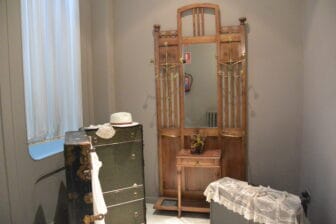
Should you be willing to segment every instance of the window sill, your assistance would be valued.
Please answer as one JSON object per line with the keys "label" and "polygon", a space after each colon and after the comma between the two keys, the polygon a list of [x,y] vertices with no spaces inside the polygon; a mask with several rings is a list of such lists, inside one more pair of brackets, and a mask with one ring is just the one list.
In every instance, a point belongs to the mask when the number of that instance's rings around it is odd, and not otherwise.
{"label": "window sill", "polygon": [[52,141],[40,143],[31,145],[29,147],[29,153],[33,160],[40,160],[51,156],[61,152],[63,152],[64,146],[64,139],[60,139]]}

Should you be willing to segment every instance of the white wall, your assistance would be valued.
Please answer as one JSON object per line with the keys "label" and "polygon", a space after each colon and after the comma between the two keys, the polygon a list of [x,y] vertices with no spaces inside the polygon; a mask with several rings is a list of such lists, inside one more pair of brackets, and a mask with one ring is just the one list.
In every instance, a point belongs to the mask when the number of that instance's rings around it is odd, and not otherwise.
{"label": "white wall", "polygon": [[[302,34],[301,29],[302,1],[296,0],[271,1],[267,0],[252,1],[248,0],[208,0],[205,2],[220,4],[222,25],[228,25],[239,24],[238,18],[245,15],[249,24],[248,41],[249,111],[249,140],[248,144],[249,160],[249,178],[253,183],[267,185],[292,192],[297,192],[299,175],[298,165],[299,161],[301,101],[302,66]],[[154,56],[152,29],[154,24],[161,24],[161,30],[177,29],[176,11],[179,6],[202,1],[188,0],[184,1],[174,0],[139,0],[135,2],[130,0],[115,0],[114,8],[115,48],[116,89],[117,93],[116,105],[118,110],[131,111],[136,120],[144,124],[146,189],[148,197],[154,197],[158,196],[158,170],[155,109],[154,68],[149,62]]]}
{"label": "white wall", "polygon": [[312,223],[316,223],[330,224],[335,223],[336,204],[336,165],[335,161],[336,157],[336,140],[335,136],[336,130],[336,102],[335,98],[336,94],[336,47],[335,43],[336,31],[336,1],[332,0],[307,0],[304,21],[304,63],[303,102],[303,118],[302,151],[301,180],[301,190],[308,189],[312,195],[312,201],[309,210]]}

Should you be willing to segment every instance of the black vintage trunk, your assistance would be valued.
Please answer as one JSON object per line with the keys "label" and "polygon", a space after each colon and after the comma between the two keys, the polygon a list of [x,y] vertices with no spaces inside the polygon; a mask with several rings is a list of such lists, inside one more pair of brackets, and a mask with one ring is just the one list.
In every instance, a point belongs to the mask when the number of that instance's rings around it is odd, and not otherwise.
{"label": "black vintage trunk", "polygon": [[68,199],[68,204],[69,224],[76,224],[83,223],[84,217],[93,215],[93,209],[92,202],[90,199],[92,191],[91,182],[91,171],[90,148],[90,142],[88,136],[86,136],[85,132],[68,132],[66,135],[65,142],[64,151],[66,171],[66,176]]}

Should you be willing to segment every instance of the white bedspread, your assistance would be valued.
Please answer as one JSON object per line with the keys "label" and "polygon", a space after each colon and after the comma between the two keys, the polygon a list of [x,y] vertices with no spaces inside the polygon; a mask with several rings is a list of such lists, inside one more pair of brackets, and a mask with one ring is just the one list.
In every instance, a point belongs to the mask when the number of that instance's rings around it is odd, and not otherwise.
{"label": "white bedspread", "polygon": [[270,224],[303,224],[304,215],[300,199],[298,196],[285,192],[272,189],[268,187],[259,186],[257,187],[249,185],[245,182],[226,177],[211,183],[204,192],[208,202],[214,201],[224,206],[228,209],[241,215],[248,220],[261,223]]}

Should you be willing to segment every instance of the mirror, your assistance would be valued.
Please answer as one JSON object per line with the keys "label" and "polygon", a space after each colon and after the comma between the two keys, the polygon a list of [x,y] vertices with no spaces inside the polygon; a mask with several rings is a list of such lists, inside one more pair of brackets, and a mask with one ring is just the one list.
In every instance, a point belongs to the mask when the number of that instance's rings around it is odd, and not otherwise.
{"label": "mirror", "polygon": [[185,127],[188,128],[217,127],[217,87],[216,64],[216,43],[204,43],[200,44],[183,45],[183,56],[185,60],[185,64],[183,66],[183,70],[185,77],[184,113],[184,119]]}

